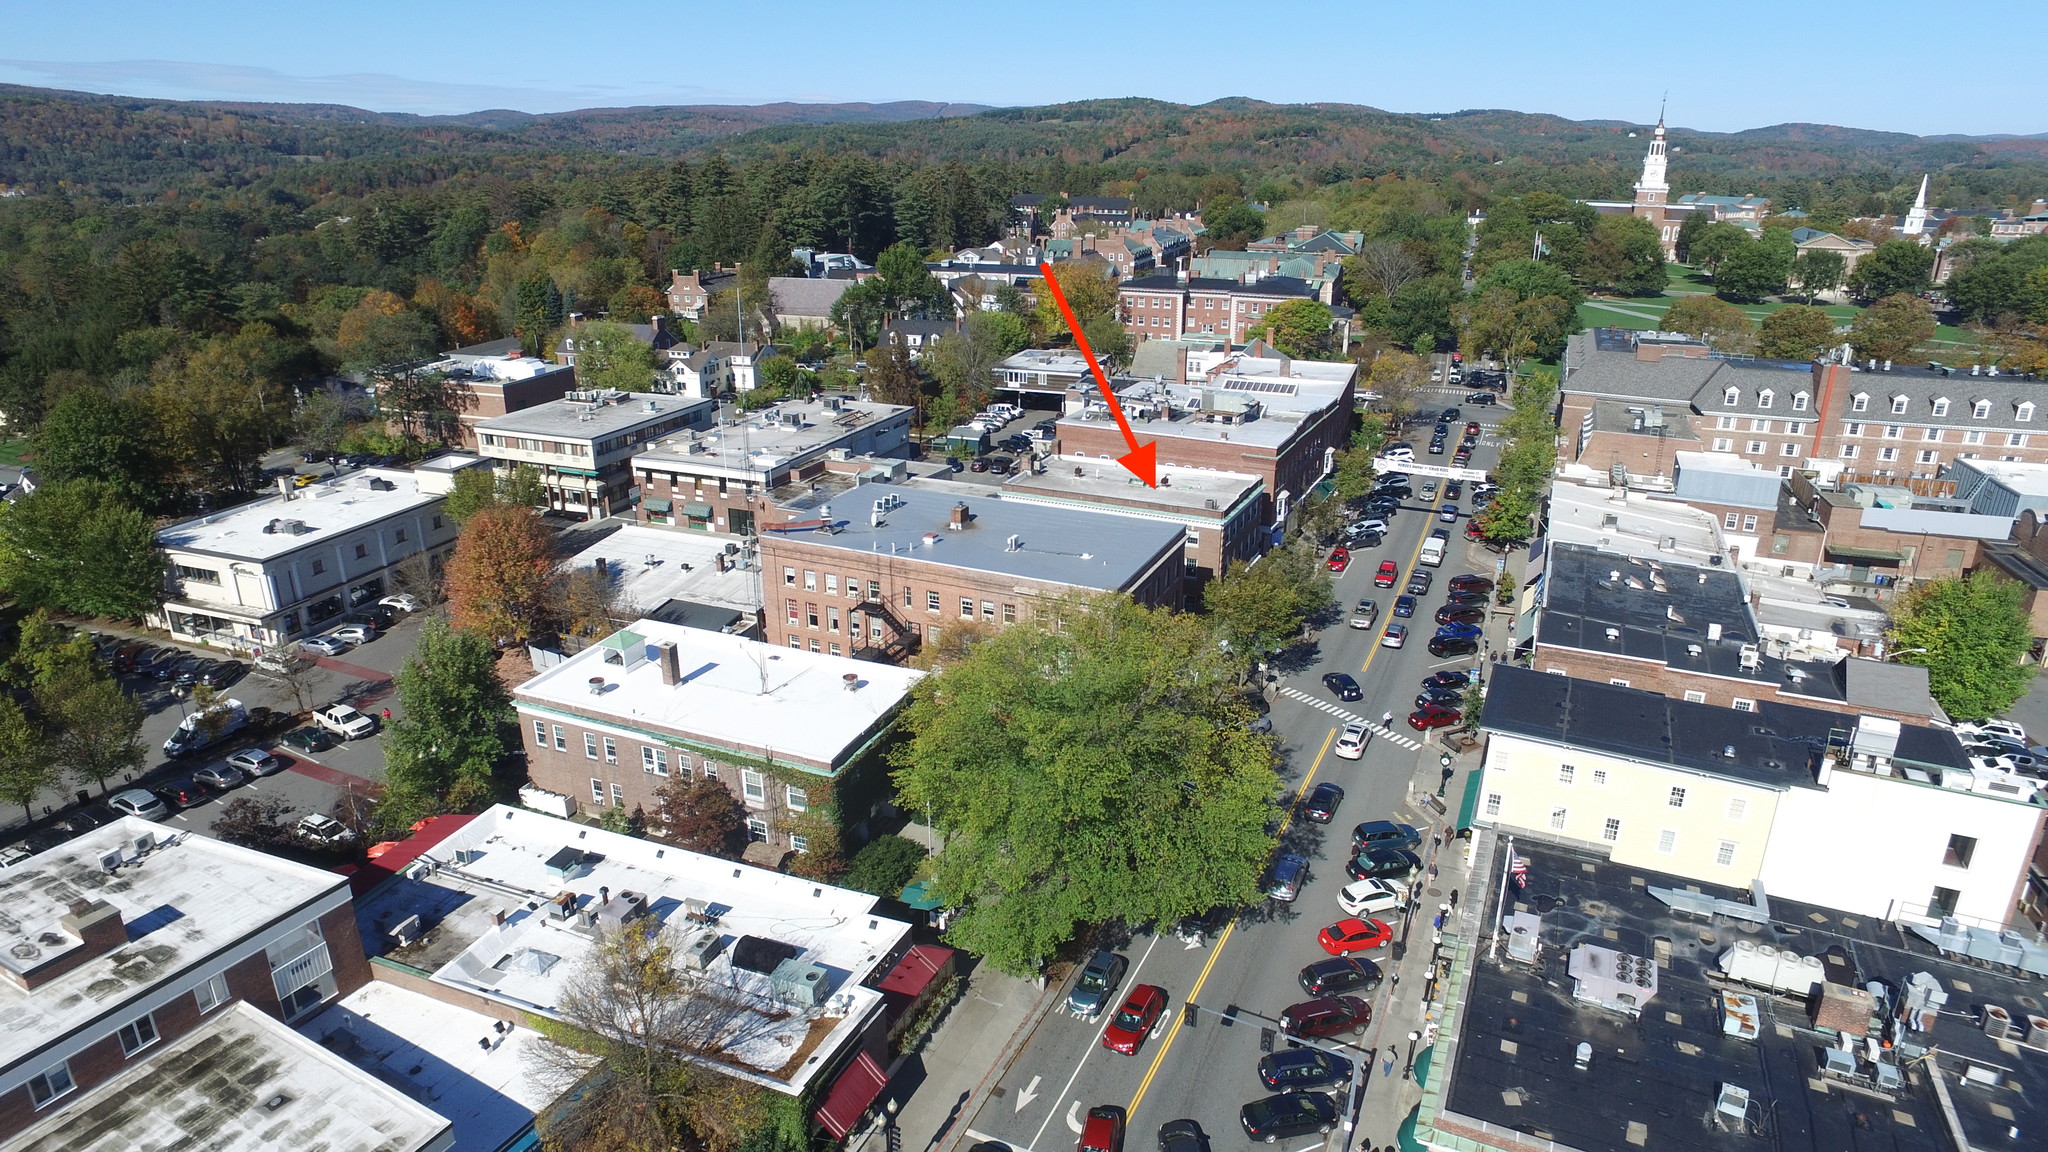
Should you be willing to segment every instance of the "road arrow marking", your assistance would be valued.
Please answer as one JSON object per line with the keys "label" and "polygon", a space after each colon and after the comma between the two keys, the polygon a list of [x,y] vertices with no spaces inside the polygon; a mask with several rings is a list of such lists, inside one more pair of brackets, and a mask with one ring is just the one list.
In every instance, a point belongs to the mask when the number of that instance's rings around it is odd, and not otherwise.
{"label": "road arrow marking", "polygon": [[1020,1093],[1013,1108],[1013,1112],[1019,1112],[1038,1097],[1037,1089],[1041,1081],[1042,1076],[1034,1076],[1027,1087]]}
{"label": "road arrow marking", "polygon": [[1073,1101],[1065,1118],[1067,1126],[1077,1135],[1083,1132],[1083,1125],[1076,1115],[1081,1106],[1081,1100],[1077,1098]]}

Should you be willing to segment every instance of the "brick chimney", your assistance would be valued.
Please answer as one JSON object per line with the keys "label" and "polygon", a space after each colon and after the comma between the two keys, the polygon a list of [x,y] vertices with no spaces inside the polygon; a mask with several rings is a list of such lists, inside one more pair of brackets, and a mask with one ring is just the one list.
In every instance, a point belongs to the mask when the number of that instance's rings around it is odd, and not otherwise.
{"label": "brick chimney", "polygon": [[963,530],[968,524],[970,517],[968,505],[964,501],[958,503],[950,510],[949,523],[949,529],[956,531]]}
{"label": "brick chimney", "polygon": [[679,652],[675,642],[664,641],[657,645],[658,662],[661,670],[662,683],[667,686],[673,686],[680,683]]}
{"label": "brick chimney", "polygon": [[25,990],[32,990],[126,944],[126,930],[120,911],[103,900],[76,899],[70,902],[69,911],[59,919],[59,927],[79,941],[78,945],[51,956],[42,964],[17,972],[9,970],[4,973]]}

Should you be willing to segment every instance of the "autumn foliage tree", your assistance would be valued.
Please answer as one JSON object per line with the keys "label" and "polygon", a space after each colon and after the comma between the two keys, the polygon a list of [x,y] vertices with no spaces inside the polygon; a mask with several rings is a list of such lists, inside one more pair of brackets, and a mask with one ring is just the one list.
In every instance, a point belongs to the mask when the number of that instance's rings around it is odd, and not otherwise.
{"label": "autumn foliage tree", "polygon": [[656,810],[647,819],[646,828],[652,837],[695,852],[735,859],[745,844],[746,811],[732,792],[717,780],[676,777],[661,786],[655,794]]}
{"label": "autumn foliage tree", "polygon": [[501,642],[523,640],[537,634],[549,616],[555,568],[554,543],[538,513],[529,507],[499,505],[479,509],[463,527],[445,574],[452,624],[457,628],[475,628]]}

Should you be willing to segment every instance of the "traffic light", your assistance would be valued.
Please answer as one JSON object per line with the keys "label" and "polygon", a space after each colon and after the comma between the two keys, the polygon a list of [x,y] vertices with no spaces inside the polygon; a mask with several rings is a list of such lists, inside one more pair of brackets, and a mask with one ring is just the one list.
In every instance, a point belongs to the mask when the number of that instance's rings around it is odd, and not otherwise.
{"label": "traffic light", "polygon": [[1192,1028],[1196,1026],[1198,1020],[1199,1006],[1193,1002],[1188,1002],[1183,1005],[1183,1024],[1187,1027]]}

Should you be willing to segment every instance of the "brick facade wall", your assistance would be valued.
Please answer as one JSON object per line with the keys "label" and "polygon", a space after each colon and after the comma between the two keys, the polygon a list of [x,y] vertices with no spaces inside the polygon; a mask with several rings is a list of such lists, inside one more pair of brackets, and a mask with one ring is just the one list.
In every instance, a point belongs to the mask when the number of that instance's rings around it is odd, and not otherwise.
{"label": "brick facade wall", "polygon": [[[1278,495],[1286,492],[1291,507],[1322,474],[1326,452],[1342,449],[1349,443],[1351,394],[1348,388],[1339,403],[1306,419],[1292,437],[1276,449],[1215,439],[1175,436],[1171,425],[1155,422],[1133,425],[1140,443],[1156,438],[1158,467],[1180,466],[1247,473],[1261,477],[1267,490],[1259,516],[1270,524]],[[1060,451],[1116,458],[1129,451],[1114,423],[1069,421],[1059,424]]]}
{"label": "brick facade wall", "polygon": [[1738,698],[1754,704],[1766,701],[1839,712],[1848,715],[1877,714],[1924,725],[1928,718],[1922,714],[1863,706],[1780,692],[1778,685],[1768,682],[1732,680],[1669,667],[1662,664],[1573,649],[1539,647],[1530,666],[1541,672],[1561,671],[1568,676],[1600,682],[1627,681],[1627,686],[1683,700],[1688,692],[1700,693],[1703,703],[1721,707],[1734,707]]}

